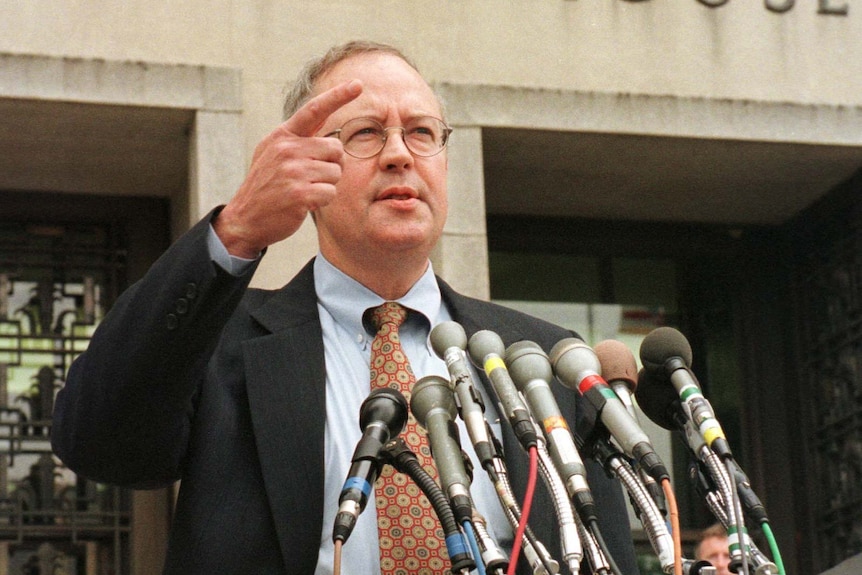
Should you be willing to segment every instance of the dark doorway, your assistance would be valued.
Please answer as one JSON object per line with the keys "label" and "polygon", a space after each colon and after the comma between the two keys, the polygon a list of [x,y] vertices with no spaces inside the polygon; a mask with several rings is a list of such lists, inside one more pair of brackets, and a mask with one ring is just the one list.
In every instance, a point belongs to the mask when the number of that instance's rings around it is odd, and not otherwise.
{"label": "dark doorway", "polygon": [[[130,573],[137,522],[132,512],[134,496],[131,492],[90,482],[71,473],[51,453],[49,441],[54,395],[62,385],[70,362],[86,348],[90,335],[120,292],[142,275],[169,243],[169,203],[163,198],[123,198],[102,196],[0,191],[0,539],[3,543],[0,560],[9,574],[64,572],[83,575]],[[168,521],[169,495],[161,497],[162,525],[147,525],[147,537],[164,540]],[[151,570],[160,568],[161,559],[154,557]]]}

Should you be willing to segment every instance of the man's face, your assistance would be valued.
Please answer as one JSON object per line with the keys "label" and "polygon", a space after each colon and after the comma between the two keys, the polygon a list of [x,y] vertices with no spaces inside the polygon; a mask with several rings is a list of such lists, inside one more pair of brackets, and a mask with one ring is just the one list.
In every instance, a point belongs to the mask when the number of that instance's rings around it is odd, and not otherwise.
{"label": "man's face", "polygon": [[716,567],[717,575],[731,575],[729,569],[730,558],[727,538],[721,537],[708,537],[701,542],[698,551],[698,559],[709,561]]}
{"label": "man's face", "polygon": [[[334,200],[316,212],[316,221],[321,251],[332,263],[343,268],[371,257],[427,256],[441,235],[447,212],[446,178],[447,158],[445,150],[432,157],[416,157],[407,149],[399,131],[391,130],[383,151],[371,158],[360,159],[344,154],[342,166],[342,176],[336,187],[337,194]],[[346,121],[360,117],[372,117],[385,127],[404,125],[410,119],[422,116],[442,117],[439,102],[423,78],[402,59],[389,54],[373,53],[354,56],[340,63],[321,78],[315,87],[318,93],[348,80],[360,79],[364,89],[360,96],[331,115],[318,132],[324,134],[340,128]]]}

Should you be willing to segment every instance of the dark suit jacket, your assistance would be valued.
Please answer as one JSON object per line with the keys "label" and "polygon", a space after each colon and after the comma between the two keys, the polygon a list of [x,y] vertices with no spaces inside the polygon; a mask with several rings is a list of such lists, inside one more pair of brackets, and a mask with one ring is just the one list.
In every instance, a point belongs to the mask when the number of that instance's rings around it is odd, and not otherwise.
{"label": "dark suit jacket", "polygon": [[[195,226],[159,259],[144,278],[120,297],[97,331],[86,353],[76,360],[57,399],[52,437],[55,452],[75,472],[96,481],[138,488],[160,487],[182,479],[164,573],[173,575],[254,574],[311,574],[316,563],[323,518],[325,377],[323,344],[310,263],[289,284],[277,291],[246,289],[251,274],[236,279],[211,262],[206,247],[207,219]],[[482,328],[497,331],[507,345],[522,339],[534,340],[546,349],[572,333],[522,314],[458,294],[441,280],[442,295],[453,316],[469,335]],[[637,574],[621,491],[597,466],[590,465],[590,482],[601,513],[601,530],[624,574]],[[558,555],[552,511],[545,497],[535,504],[530,523],[553,555]],[[517,494],[524,494],[527,459],[504,424],[506,455]],[[562,411],[574,419],[575,394],[556,385]]]}

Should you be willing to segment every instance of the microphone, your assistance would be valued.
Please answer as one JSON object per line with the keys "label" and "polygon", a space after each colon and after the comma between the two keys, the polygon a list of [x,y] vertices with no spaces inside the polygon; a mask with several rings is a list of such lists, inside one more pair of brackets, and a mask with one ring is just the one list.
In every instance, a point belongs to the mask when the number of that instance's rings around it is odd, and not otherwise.
{"label": "microphone", "polygon": [[[715,474],[724,473],[709,461],[710,457],[718,457],[716,453],[710,450],[702,433],[695,429],[696,423],[689,419],[679,396],[671,384],[659,374],[643,369],[639,375],[639,382],[635,395],[642,411],[655,423],[668,430],[680,432],[691,452]],[[724,462],[728,467],[728,480],[733,480],[736,485],[737,493],[746,512],[756,524],[768,523],[769,519],[764,506],[752,488],[749,479],[735,461],[731,459]],[[716,488],[720,487],[720,478],[716,478]]]}
{"label": "microphone", "polygon": [[560,341],[552,348],[550,356],[554,371],[558,380],[567,388],[576,390],[586,399],[587,407],[592,408],[599,419],[627,455],[637,460],[641,467],[658,482],[669,479],[669,473],[655,451],[649,439],[599,373],[602,367],[594,351],[581,340],[577,338],[567,338]]}
{"label": "microphone", "polygon": [[418,423],[426,429],[432,454],[437,468],[441,486],[449,499],[455,517],[459,524],[472,519],[473,505],[469,490],[470,480],[465,468],[460,444],[457,425],[454,420],[457,414],[454,397],[446,379],[430,374],[416,382],[411,393],[410,408]]}
{"label": "microphone", "polygon": [[[637,363],[634,355],[628,347],[620,341],[609,339],[600,342],[593,348],[601,366],[601,373],[634,420],[639,423],[639,417],[635,409],[633,398],[638,382],[638,372]],[[639,468],[638,473],[651,496],[664,514],[665,510],[664,504],[664,495],[661,488],[652,477]]]}
{"label": "microphone", "polygon": [[[505,344],[497,333],[489,330],[480,330],[471,336],[467,345],[467,351],[474,365],[484,370],[494,389],[498,402],[498,410],[507,417],[516,437],[526,451],[539,446],[539,439],[535,424],[526,406],[521,398],[504,362]],[[513,530],[517,530],[522,516],[508,480],[508,474],[502,457],[497,457],[495,473],[491,475],[502,505]],[[535,537],[530,528],[526,526],[522,542],[524,555],[536,573],[545,573],[552,574],[559,572],[559,564],[552,559],[544,547]],[[571,518],[571,504],[564,496],[564,501]],[[501,454],[501,447],[497,444],[496,452]]]}
{"label": "microphone", "polygon": [[353,453],[351,466],[339,497],[339,508],[335,518],[332,537],[333,542],[338,541],[346,542],[354,527],[357,519],[365,507],[380,469],[380,454],[387,442],[399,435],[406,425],[408,414],[408,404],[403,395],[397,390],[390,388],[380,388],[372,391],[360,406],[359,423],[363,433]]}
{"label": "microphone", "polygon": [[[709,402],[703,395],[699,383],[690,368],[692,357],[691,347],[684,335],[674,328],[662,327],[654,330],[644,338],[639,352],[644,368],[640,376],[636,396],[643,411],[658,424],[669,429],[681,430],[692,450],[712,472],[725,504],[731,544],[731,566],[747,561],[750,553],[754,562],[763,564],[761,556],[749,539],[742,516],[742,508],[759,525],[768,525],[768,518],[763,506],[752,489],[748,479],[735,462],[729,444]],[[710,465],[713,457],[725,464],[727,470],[722,470],[720,464]]]}
{"label": "microphone", "polygon": [[505,356],[513,380],[518,389],[524,396],[531,411],[543,429],[554,465],[566,485],[566,489],[584,523],[591,523],[598,521],[594,501],[586,479],[586,469],[575,444],[574,439],[566,421],[562,415],[549,385],[554,375],[549,358],[539,345],[530,341],[521,341],[513,344],[507,348]]}
{"label": "microphone", "polygon": [[482,469],[492,468],[495,454],[484,415],[484,405],[482,399],[474,385],[466,358],[467,337],[463,327],[455,321],[445,321],[433,327],[430,333],[430,341],[436,354],[446,362],[450,377],[451,387],[457,398],[457,408],[466,427]]}
{"label": "microphone", "polygon": [[520,396],[503,359],[505,352],[505,346],[499,335],[489,330],[482,330],[475,333],[468,341],[467,350],[474,365],[483,369],[487,375],[498,398],[501,412],[507,417],[516,436],[526,451],[537,444],[537,436],[535,427],[528,411]]}
{"label": "microphone", "polygon": [[[708,446],[724,459],[732,459],[730,446],[708,400],[703,396],[698,381],[690,369],[692,354],[689,342],[678,330],[670,327],[660,327],[649,333],[644,339],[640,348],[640,357],[645,371],[640,380],[643,384],[635,394],[643,410],[642,397],[655,396],[647,401],[650,409],[656,409],[658,418],[657,423],[670,429],[675,428],[665,425],[669,422],[675,423],[678,413],[668,413],[671,409],[675,411],[675,400],[679,401],[684,413],[693,424]],[[667,403],[668,397],[672,396],[675,391],[675,396]],[[646,414],[653,418],[645,409]]]}
{"label": "microphone", "polygon": [[616,340],[603,340],[593,347],[601,368],[600,372],[608,384],[609,384],[632,417],[637,421],[637,416],[632,398],[637,386],[638,378],[638,369],[634,355],[626,345]]}

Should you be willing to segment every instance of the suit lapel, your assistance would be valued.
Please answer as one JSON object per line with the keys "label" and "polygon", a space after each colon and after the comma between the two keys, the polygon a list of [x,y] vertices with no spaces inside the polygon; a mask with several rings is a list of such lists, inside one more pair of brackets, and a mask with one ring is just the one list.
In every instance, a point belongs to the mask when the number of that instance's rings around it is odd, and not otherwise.
{"label": "suit lapel", "polygon": [[255,436],[268,497],[285,562],[307,562],[308,568],[302,567],[296,572],[312,572],[316,561],[323,516],[325,392],[325,371],[323,345],[311,264],[308,264],[292,281],[251,315],[272,333],[248,340],[243,345],[243,354],[247,370],[248,395]]}

